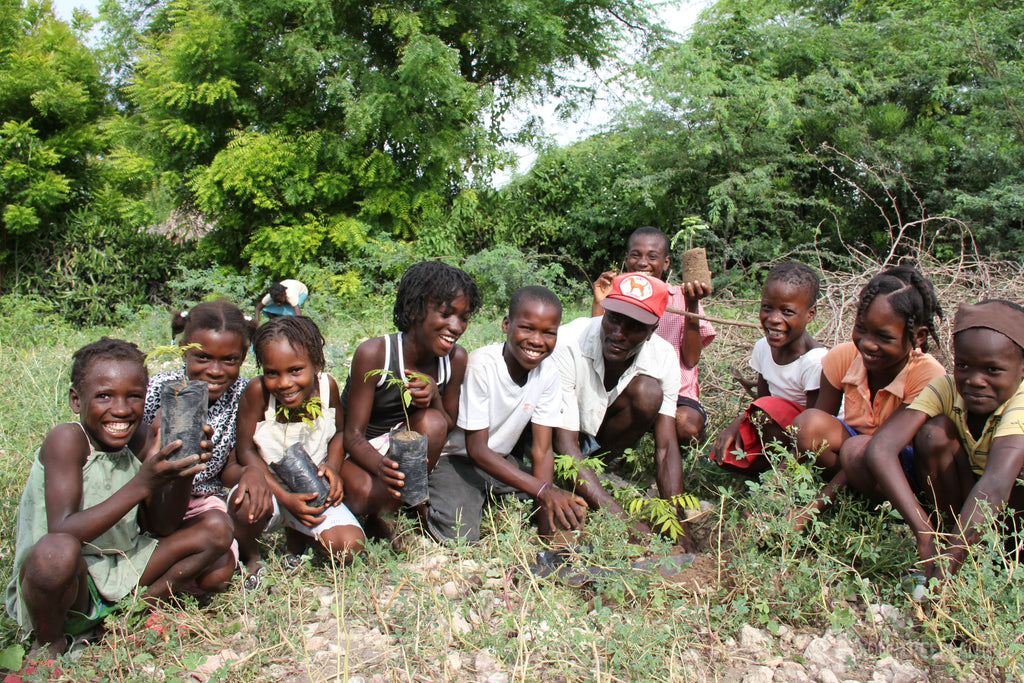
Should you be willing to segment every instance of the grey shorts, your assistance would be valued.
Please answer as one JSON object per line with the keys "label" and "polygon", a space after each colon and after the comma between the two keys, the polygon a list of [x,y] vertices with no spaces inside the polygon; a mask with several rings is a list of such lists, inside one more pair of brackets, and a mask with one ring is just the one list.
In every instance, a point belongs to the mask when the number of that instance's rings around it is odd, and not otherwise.
{"label": "grey shorts", "polygon": [[[468,456],[449,455],[441,457],[429,476],[429,501],[426,518],[427,527],[431,534],[439,540],[462,538],[469,542],[476,542],[480,536],[480,528],[484,507],[491,498],[504,495],[516,495],[522,499],[531,498],[528,494],[499,481],[475,465]],[[524,472],[530,472],[526,465],[516,457],[510,455],[505,458]]]}

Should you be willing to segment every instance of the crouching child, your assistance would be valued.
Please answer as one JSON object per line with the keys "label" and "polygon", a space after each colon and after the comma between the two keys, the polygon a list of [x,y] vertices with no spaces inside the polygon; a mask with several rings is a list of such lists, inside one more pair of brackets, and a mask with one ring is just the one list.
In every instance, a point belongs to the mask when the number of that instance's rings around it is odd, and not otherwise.
{"label": "crouching child", "polygon": [[[471,542],[478,540],[483,508],[490,496],[511,494],[534,499],[538,507],[538,532],[549,536],[556,528],[575,529],[584,521],[586,501],[554,485],[552,435],[559,422],[561,378],[557,367],[549,358],[555,347],[563,307],[556,295],[544,287],[532,286],[518,289],[511,298],[508,314],[501,324],[507,341],[480,348],[470,354],[460,399],[457,428],[453,430],[429,479],[430,500],[426,524],[434,536],[441,539],[463,538]],[[522,462],[512,453],[522,436],[527,437],[532,468],[526,471]]]}
{"label": "crouching child", "polygon": [[64,634],[79,634],[100,622],[116,603],[137,590],[146,599],[160,599],[185,586],[229,552],[233,527],[225,514],[208,515],[159,538],[144,532],[148,499],[171,482],[184,481],[189,488],[193,477],[205,469],[211,443],[203,441],[204,452],[169,460],[168,456],[182,445],[177,440],[157,449],[158,433],[142,426],[148,376],[143,356],[135,344],[105,337],[74,352],[68,402],[80,421],[59,424],[49,432],[35,456],[18,512],[14,575],[6,590],[7,611],[25,631],[34,631],[37,648],[45,646],[52,657],[61,654],[66,647]]}
{"label": "crouching child", "polygon": [[[954,374],[934,379],[908,407],[880,428],[868,446],[865,458],[884,496],[893,503],[913,531],[925,576],[940,579],[957,571],[967,556],[969,546],[979,539],[978,525],[983,519],[982,501],[998,512],[1008,504],[1017,511],[1024,510],[1024,487],[1016,481],[1024,464],[1024,309],[1007,301],[991,300],[972,305],[962,304],[955,315],[953,343]],[[930,517],[914,492],[919,483],[917,494],[926,500],[934,498],[939,518]],[[911,469],[901,462],[899,452],[913,441],[914,461]]]}

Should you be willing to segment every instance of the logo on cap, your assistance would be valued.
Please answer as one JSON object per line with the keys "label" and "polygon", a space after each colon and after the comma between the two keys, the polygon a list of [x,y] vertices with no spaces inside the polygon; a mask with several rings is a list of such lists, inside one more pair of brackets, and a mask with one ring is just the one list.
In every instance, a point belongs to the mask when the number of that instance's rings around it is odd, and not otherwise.
{"label": "logo on cap", "polygon": [[668,293],[666,284],[659,279],[650,277],[642,273],[635,272],[621,274],[615,277],[612,283],[612,290],[601,303],[604,309],[625,315],[648,325],[657,323],[667,307]]}

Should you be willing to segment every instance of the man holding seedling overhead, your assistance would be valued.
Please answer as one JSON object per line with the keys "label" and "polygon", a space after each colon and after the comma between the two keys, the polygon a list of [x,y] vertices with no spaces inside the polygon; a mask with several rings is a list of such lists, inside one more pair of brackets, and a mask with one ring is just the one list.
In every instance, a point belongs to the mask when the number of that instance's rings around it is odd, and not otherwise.
{"label": "man holding seedling overhead", "polygon": [[[560,371],[562,383],[561,427],[555,429],[555,452],[573,456],[579,464],[575,477],[576,492],[593,508],[607,508],[625,517],[625,511],[602,486],[594,469],[586,464],[586,458],[609,458],[636,444],[642,435],[653,428],[655,440],[655,460],[657,484],[660,497],[674,501],[682,514],[679,496],[683,495],[682,466],[675,423],[680,380],[678,361],[671,344],[653,334],[666,308],[668,296],[666,283],[640,271],[617,275],[602,303],[605,313],[600,317],[578,319],[560,327],[554,357]],[[652,533],[647,525],[639,522],[633,525],[634,538]]]}

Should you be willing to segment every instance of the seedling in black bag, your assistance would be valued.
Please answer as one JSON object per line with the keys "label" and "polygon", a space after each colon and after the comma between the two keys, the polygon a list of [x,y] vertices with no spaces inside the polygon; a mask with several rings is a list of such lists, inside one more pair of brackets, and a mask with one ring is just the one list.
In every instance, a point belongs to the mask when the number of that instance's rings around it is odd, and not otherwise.
{"label": "seedling in black bag", "polygon": [[[375,376],[385,376],[387,385],[391,387],[397,386],[400,392],[403,412],[405,419],[403,429],[394,430],[391,434],[388,457],[398,463],[399,470],[405,474],[404,484],[401,491],[401,501],[410,506],[420,505],[429,499],[427,487],[428,482],[427,457],[428,444],[427,435],[411,430],[408,409],[412,401],[412,396],[404,379],[396,377],[389,370],[375,369],[366,373],[365,379]],[[431,380],[425,374],[412,372],[409,376],[428,384]]]}
{"label": "seedling in black bag", "polygon": [[[190,380],[185,375],[181,380],[169,381],[160,386],[160,435],[161,445],[181,440],[182,446],[169,456],[168,460],[178,460],[201,453],[200,442],[205,438],[203,427],[207,421],[209,397],[209,390],[206,382],[198,380]],[[183,345],[169,345],[156,347],[146,355],[146,362],[166,356],[182,359],[188,351],[203,348],[197,343]]]}
{"label": "seedling in black bag", "polygon": [[329,486],[326,478],[318,476],[318,468],[301,442],[287,445],[288,427],[294,417],[298,417],[312,429],[316,420],[323,416],[322,400],[318,397],[311,397],[294,411],[283,405],[277,405],[276,414],[283,418],[285,423],[283,440],[286,447],[282,459],[269,464],[274,473],[290,491],[301,494],[316,493],[317,497],[308,502],[309,506],[316,508],[324,505],[329,495]]}

